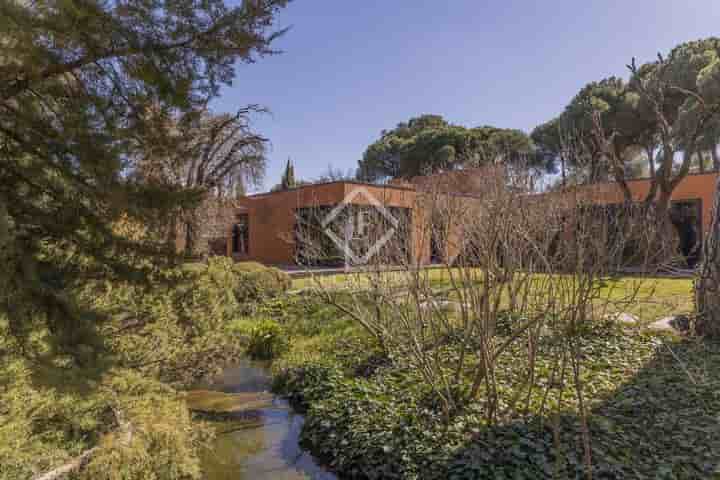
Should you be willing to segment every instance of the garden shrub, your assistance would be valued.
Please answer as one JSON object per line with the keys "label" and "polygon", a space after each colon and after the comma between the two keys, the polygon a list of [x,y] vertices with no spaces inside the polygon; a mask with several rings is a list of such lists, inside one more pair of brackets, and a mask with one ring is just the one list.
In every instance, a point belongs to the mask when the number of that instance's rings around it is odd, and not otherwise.
{"label": "garden shrub", "polygon": [[[191,282],[186,286],[190,288],[189,297],[185,299],[185,304],[180,311],[190,312],[194,315],[210,315],[210,321],[224,323],[237,316],[240,312],[241,302],[234,293],[233,287],[236,283],[237,279],[232,260],[226,257],[211,257],[205,269],[191,275]],[[206,312],[202,312],[203,308]]]}
{"label": "garden shrub", "polygon": [[356,326],[353,320],[338,311],[335,307],[328,305],[316,296],[308,292],[297,292],[290,295],[281,295],[277,297],[265,299],[257,308],[257,313],[277,320],[285,326],[292,335],[309,339],[324,334],[332,334]]}
{"label": "garden shrub", "polygon": [[265,319],[251,321],[249,328],[246,329],[247,339],[247,354],[254,360],[271,360],[277,357],[287,349],[288,343],[287,337],[281,325],[273,320]]}
{"label": "garden shrub", "polygon": [[273,377],[273,391],[286,396],[294,407],[302,411],[307,410],[308,406],[314,402],[328,396],[344,377],[338,366],[326,364],[312,363],[305,365],[283,369]]}
{"label": "garden shrub", "polygon": [[267,267],[255,262],[240,262],[233,265],[233,271],[237,277],[234,286],[234,292],[238,301],[242,302],[257,301],[266,298],[276,297],[287,291],[291,286],[291,280],[288,274],[274,267]]}
{"label": "garden shrub", "polygon": [[220,256],[210,257],[207,264],[197,263],[185,263],[179,271],[192,283],[202,282],[219,290],[225,295],[233,295],[240,304],[256,303],[271,298],[276,298],[291,288],[291,280],[288,274],[274,267],[268,267],[256,262],[243,262],[235,263],[231,258]]}
{"label": "garden shrub", "polygon": [[444,431],[438,419],[432,412],[422,413],[417,400],[423,395],[426,386],[416,381],[406,383],[403,378],[393,375],[379,375],[371,379],[347,377],[334,365],[307,365],[285,371],[277,377],[274,387],[280,391],[285,391],[294,405],[306,411],[306,420],[301,436],[302,443],[334,470],[353,478],[386,479],[443,478],[436,473],[431,474],[431,469],[437,470],[450,456],[455,437]]}

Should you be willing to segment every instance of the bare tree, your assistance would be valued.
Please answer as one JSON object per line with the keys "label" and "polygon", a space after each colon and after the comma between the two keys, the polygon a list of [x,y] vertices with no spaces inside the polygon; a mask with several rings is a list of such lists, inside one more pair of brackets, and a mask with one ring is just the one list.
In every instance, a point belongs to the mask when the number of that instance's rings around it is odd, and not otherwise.
{"label": "bare tree", "polygon": [[[666,216],[673,191],[690,171],[693,157],[703,150],[703,137],[717,119],[720,112],[720,102],[707,100],[697,91],[676,84],[673,79],[673,62],[659,54],[658,60],[653,64],[639,69],[634,58],[628,67],[633,76],[633,86],[647,104],[657,123],[660,163],[656,169],[646,201],[655,205],[659,219]],[[675,169],[675,160],[678,153],[682,153],[682,161],[679,167]]]}
{"label": "bare tree", "polygon": [[174,235],[178,233],[183,237],[181,243],[188,254],[206,253],[208,242],[198,242],[202,238],[213,238],[226,232],[215,232],[218,225],[227,225],[228,209],[232,209],[232,199],[244,195],[247,184],[258,185],[264,176],[268,140],[252,130],[251,115],[267,111],[257,105],[250,105],[233,114],[214,114],[206,108],[186,113],[178,118],[171,118],[162,112],[151,112],[154,122],[163,123],[172,122],[172,129],[158,129],[159,132],[170,132],[157,139],[148,150],[142,152],[137,162],[136,171],[143,179],[178,186],[195,191],[203,198],[200,203],[180,213],[178,218],[172,219],[176,224],[175,228],[169,228]]}

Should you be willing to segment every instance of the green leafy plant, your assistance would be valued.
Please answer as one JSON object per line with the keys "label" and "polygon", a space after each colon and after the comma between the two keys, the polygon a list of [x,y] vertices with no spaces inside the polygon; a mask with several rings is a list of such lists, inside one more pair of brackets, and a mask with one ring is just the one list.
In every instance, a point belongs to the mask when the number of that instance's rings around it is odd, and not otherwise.
{"label": "green leafy plant", "polygon": [[259,360],[272,360],[287,350],[289,344],[287,335],[283,328],[277,321],[271,319],[264,318],[260,319],[244,319],[234,323],[232,329],[245,338],[246,348],[246,352],[252,359]]}
{"label": "green leafy plant", "polygon": [[266,298],[277,297],[291,288],[291,280],[288,274],[274,267],[267,267],[255,262],[240,262],[233,265],[233,271],[236,277],[233,286],[233,291],[238,301],[243,302],[257,301]]}

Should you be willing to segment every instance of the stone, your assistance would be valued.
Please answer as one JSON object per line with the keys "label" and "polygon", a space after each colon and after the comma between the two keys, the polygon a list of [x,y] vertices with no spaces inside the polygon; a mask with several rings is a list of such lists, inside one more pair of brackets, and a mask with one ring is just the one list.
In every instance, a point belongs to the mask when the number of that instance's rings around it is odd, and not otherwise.
{"label": "stone", "polygon": [[442,311],[449,311],[460,312],[462,308],[462,304],[461,302],[445,300],[431,300],[424,302],[420,303],[420,308],[424,310],[429,310],[433,308]]}
{"label": "stone", "polygon": [[676,315],[662,318],[650,324],[648,328],[659,330],[670,330],[682,332],[688,332],[690,329],[690,319],[685,315]]}
{"label": "stone", "polygon": [[604,316],[608,320],[626,324],[633,325],[637,325],[639,322],[639,318],[635,315],[629,313],[623,312],[608,314]]}
{"label": "stone", "polygon": [[234,393],[227,393],[205,390],[195,390],[187,392],[186,400],[189,410],[210,413],[238,413],[258,410],[264,408],[268,408],[272,406],[273,396],[266,392]]}

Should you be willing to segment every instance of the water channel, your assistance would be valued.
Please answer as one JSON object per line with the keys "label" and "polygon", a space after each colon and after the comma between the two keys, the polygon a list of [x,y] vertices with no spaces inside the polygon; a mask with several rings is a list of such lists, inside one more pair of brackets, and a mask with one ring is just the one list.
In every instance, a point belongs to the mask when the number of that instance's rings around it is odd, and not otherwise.
{"label": "water channel", "polygon": [[200,389],[189,392],[189,404],[193,407],[223,412],[223,420],[214,422],[217,436],[211,449],[203,453],[203,468],[207,480],[334,480],[338,478],[317,464],[312,456],[299,446],[299,437],[303,422],[303,416],[293,411],[287,401],[269,393],[271,381],[268,365],[261,362],[246,361],[239,365],[227,369],[217,378]]}

